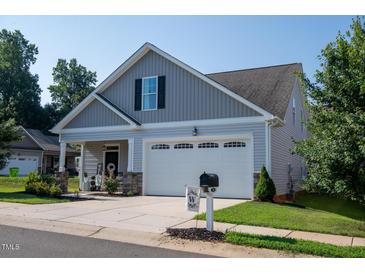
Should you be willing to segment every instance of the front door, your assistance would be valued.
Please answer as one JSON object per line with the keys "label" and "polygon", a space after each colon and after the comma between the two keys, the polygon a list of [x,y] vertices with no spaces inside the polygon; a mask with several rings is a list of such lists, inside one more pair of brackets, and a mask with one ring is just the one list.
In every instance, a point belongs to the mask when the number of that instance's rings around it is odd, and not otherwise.
{"label": "front door", "polygon": [[105,159],[104,166],[105,174],[109,176],[110,175],[108,169],[108,165],[111,166],[110,163],[114,165],[115,169],[113,173],[114,173],[114,176],[117,176],[118,174],[118,155],[119,155],[117,151],[111,151],[113,152],[107,151],[105,153]]}

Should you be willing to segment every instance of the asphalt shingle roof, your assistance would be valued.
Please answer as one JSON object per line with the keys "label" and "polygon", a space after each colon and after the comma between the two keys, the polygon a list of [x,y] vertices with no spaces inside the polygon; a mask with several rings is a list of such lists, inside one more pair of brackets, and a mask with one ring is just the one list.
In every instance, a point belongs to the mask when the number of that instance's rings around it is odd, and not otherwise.
{"label": "asphalt shingle roof", "polygon": [[263,109],[280,118],[284,119],[295,81],[295,72],[302,72],[302,65],[299,63],[295,63],[291,64],[281,65],[266,67],[249,69],[216,73],[206,74],[206,76],[219,83],[239,95],[257,105]]}
{"label": "asphalt shingle roof", "polygon": [[[45,151],[60,151],[59,140],[58,136],[44,135],[40,130],[36,129],[28,129],[27,127],[26,131],[43,147]],[[66,151],[69,152],[75,152],[75,150],[67,146]]]}

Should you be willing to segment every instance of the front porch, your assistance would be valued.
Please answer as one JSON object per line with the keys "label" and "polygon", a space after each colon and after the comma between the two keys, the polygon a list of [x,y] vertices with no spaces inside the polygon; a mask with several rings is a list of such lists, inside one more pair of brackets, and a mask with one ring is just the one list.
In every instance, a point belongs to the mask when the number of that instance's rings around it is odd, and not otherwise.
{"label": "front porch", "polygon": [[[76,167],[79,172],[79,187],[81,191],[100,191],[104,182],[108,178],[117,179],[120,184],[117,191],[125,194],[129,193],[138,194],[142,194],[142,173],[138,172],[133,172],[133,156],[134,144],[133,139],[125,139],[127,140],[105,141],[101,141],[79,142],[81,150],[80,158]],[[66,147],[66,143],[61,142],[60,161],[59,171],[63,173],[66,169],[66,159],[64,151],[64,147]]]}

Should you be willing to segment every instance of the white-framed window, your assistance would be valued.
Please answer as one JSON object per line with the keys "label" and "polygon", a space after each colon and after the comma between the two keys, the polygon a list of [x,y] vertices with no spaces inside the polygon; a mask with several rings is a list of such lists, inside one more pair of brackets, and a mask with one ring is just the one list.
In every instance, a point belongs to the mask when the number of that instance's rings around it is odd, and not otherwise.
{"label": "white-framed window", "polygon": [[179,143],[181,144],[176,144],[174,145],[174,149],[191,149],[193,148],[193,144],[185,143]]}
{"label": "white-framed window", "polygon": [[119,149],[119,145],[107,145],[106,148],[107,151],[118,151]]}
{"label": "white-framed window", "polygon": [[148,77],[142,78],[142,110],[156,110],[157,108],[158,81],[158,77],[156,76],[152,76],[154,77]]}
{"label": "white-framed window", "polygon": [[246,145],[246,143],[245,142],[233,141],[235,142],[230,142],[224,143],[224,147],[226,148],[237,147],[245,147]]}
{"label": "white-framed window", "polygon": [[152,145],[151,149],[154,150],[165,150],[170,148],[170,146],[166,144],[156,144]]}
{"label": "white-framed window", "polygon": [[219,147],[218,143],[208,142],[206,143],[200,143],[198,146],[198,148],[217,148]]}

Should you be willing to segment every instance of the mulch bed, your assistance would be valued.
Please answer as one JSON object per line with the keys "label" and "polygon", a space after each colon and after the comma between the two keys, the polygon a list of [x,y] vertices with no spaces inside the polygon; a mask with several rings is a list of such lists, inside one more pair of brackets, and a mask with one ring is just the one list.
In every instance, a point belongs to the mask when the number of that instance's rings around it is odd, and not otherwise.
{"label": "mulch bed", "polygon": [[184,239],[193,240],[217,241],[223,241],[224,239],[224,233],[216,231],[211,232],[204,228],[168,228],[166,231],[170,236]]}

